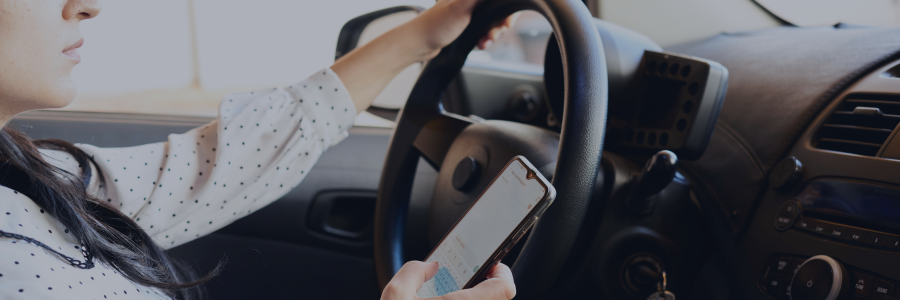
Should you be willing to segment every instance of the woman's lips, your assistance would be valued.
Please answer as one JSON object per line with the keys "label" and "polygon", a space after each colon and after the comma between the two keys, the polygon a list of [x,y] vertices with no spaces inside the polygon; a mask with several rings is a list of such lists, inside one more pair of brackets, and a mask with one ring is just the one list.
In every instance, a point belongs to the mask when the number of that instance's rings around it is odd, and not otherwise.
{"label": "woman's lips", "polygon": [[80,55],[77,50],[79,48],[84,44],[84,39],[81,39],[75,43],[65,50],[62,53],[66,56],[73,59],[73,60],[80,61],[81,59]]}

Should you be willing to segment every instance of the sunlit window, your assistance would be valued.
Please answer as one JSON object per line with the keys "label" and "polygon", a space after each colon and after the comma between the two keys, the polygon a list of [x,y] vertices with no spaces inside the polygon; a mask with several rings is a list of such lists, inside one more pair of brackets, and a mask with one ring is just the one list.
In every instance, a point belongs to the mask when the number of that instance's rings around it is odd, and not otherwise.
{"label": "sunlit window", "polygon": [[84,61],[75,68],[74,76],[79,86],[79,96],[66,110],[214,116],[220,100],[226,93],[287,85],[305,78],[314,72],[333,63],[337,37],[344,23],[357,16],[380,9],[400,5],[432,6],[435,0],[192,0],[113,0],[103,2],[103,10],[99,17],[82,23],[85,46],[80,50]]}
{"label": "sunlit window", "polygon": [[503,35],[493,44],[485,50],[490,56],[491,61],[518,63],[524,63],[534,65],[543,66],[544,57],[549,36],[551,35],[552,29],[548,21],[540,14],[534,11],[520,11],[514,25],[509,32]]}

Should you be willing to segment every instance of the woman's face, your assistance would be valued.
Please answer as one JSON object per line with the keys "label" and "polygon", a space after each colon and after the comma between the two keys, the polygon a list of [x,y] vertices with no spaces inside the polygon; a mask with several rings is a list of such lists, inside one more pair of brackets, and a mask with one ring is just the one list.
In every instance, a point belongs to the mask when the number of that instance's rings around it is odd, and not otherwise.
{"label": "woman's face", "polygon": [[35,109],[64,107],[75,98],[76,88],[71,76],[72,68],[81,61],[76,49],[83,41],[79,27],[79,22],[96,16],[101,11],[97,0],[0,0],[0,120],[7,120],[17,113]]}

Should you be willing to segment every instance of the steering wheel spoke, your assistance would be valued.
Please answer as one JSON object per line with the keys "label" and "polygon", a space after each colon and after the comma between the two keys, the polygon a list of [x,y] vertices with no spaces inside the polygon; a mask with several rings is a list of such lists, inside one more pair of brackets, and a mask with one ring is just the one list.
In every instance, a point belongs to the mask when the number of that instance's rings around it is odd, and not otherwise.
{"label": "steering wheel spoke", "polygon": [[417,136],[413,142],[413,145],[431,166],[439,170],[450,147],[456,138],[463,130],[474,122],[473,120],[465,117],[450,113],[445,112],[429,121],[422,126]]}

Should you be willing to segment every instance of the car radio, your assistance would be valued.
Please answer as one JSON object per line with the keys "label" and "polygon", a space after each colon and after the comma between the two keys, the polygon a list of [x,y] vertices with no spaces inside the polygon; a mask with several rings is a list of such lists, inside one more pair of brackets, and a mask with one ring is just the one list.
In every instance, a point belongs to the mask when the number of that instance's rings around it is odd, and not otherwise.
{"label": "car radio", "polygon": [[884,185],[859,181],[833,178],[821,178],[810,181],[801,193],[793,200],[784,202],[776,214],[773,225],[780,231],[794,229],[801,230],[836,242],[853,244],[859,246],[900,252],[900,236],[894,233],[900,233],[900,212],[895,200],[900,198],[900,189]]}

